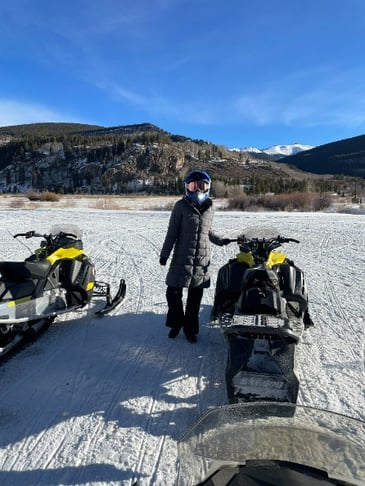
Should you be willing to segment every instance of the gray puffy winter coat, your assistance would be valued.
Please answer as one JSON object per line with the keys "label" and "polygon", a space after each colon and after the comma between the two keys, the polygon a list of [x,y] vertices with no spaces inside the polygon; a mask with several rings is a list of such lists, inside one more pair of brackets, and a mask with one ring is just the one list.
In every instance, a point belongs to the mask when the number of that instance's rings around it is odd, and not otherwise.
{"label": "gray puffy winter coat", "polygon": [[171,214],[168,229],[160,256],[161,258],[168,259],[173,248],[174,250],[172,259],[166,279],[166,285],[173,287],[201,287],[205,288],[210,286],[210,277],[208,269],[210,264],[210,241],[218,245],[222,245],[223,240],[211,231],[211,227],[214,213],[211,199],[207,199],[200,207],[196,207],[187,197],[183,197],[182,199],[176,202]]}

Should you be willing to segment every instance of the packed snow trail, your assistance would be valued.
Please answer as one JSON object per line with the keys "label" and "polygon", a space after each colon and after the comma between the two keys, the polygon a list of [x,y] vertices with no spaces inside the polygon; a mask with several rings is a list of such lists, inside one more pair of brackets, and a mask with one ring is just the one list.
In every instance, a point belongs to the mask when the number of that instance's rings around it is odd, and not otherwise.
{"label": "packed snow trail", "polygon": [[[72,208],[63,210],[0,210],[3,225],[2,242],[2,260],[22,260],[30,253],[10,236],[18,231],[34,230],[45,232],[55,223],[76,223],[83,232],[84,247],[95,263],[98,280],[107,281],[116,289],[120,278],[126,279],[127,293],[122,304],[108,316],[99,319],[87,310],[57,319],[47,332],[0,367],[1,390],[0,413],[0,485],[131,485],[138,479],[141,486],[175,485],[178,472],[177,441],[189,426],[208,409],[225,403],[225,346],[220,330],[209,327],[209,314],[214,295],[214,283],[218,268],[237,253],[234,243],[224,248],[213,246],[212,265],[212,287],[204,292],[201,311],[201,329],[198,344],[190,345],[182,335],[173,340],[168,339],[164,319],[166,311],[165,280],[167,268],[159,265],[159,254],[167,228],[170,212],[97,210]],[[363,311],[365,307],[364,248],[365,216],[313,213],[261,213],[217,212],[213,229],[222,236],[235,237],[250,226],[277,227],[278,234],[299,239],[301,244],[285,245],[285,252],[305,273],[308,285],[311,315],[316,326],[306,332],[302,343],[297,347],[298,377],[300,381],[299,403],[335,411],[365,420],[365,383],[364,360],[365,331]]]}

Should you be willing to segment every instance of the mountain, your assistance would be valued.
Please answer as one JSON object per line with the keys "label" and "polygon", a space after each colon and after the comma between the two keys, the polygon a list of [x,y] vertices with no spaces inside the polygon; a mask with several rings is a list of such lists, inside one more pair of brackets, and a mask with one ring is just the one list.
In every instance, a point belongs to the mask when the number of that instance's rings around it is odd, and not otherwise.
{"label": "mountain", "polygon": [[188,171],[197,167],[207,170],[216,181],[215,190],[221,185],[221,191],[226,192],[226,186],[243,186],[266,192],[279,192],[278,184],[297,190],[306,186],[306,181],[314,178],[310,174],[273,162],[268,154],[254,154],[232,151],[225,147],[212,144],[202,140],[194,140],[182,135],[171,134],[150,123],[110,127],[65,123],[41,123],[0,128],[0,192],[23,192],[31,190],[69,193],[78,192],[107,193],[119,193],[143,188],[152,192],[182,193],[183,188],[182,181]]}
{"label": "mountain", "polygon": [[32,137],[39,137],[44,136],[44,137],[61,135],[92,131],[98,130],[102,130],[105,128],[100,126],[74,123],[54,123],[51,122],[47,123],[40,123],[16,125],[3,127],[0,127],[0,144],[14,139],[22,139]]}
{"label": "mountain", "polygon": [[288,145],[275,145],[264,149],[260,149],[253,147],[247,147],[240,149],[242,152],[246,152],[260,154],[267,154],[275,157],[275,161],[276,160],[283,157],[292,155],[314,148],[312,145],[306,145],[298,143]]}
{"label": "mountain", "polygon": [[275,145],[271,147],[261,150],[265,153],[270,154],[268,155],[285,156],[293,155],[297,153],[298,153],[314,148],[312,145],[305,145],[298,143],[294,143],[296,144],[288,145]]}
{"label": "mountain", "polygon": [[241,193],[243,187],[246,192],[261,193],[306,190],[316,190],[332,177],[330,172],[320,176],[284,163],[274,161],[276,156],[265,152],[233,150],[204,141],[170,133],[150,123],[108,127],[68,123],[39,123],[0,128],[0,192],[51,191],[61,193],[91,193],[95,194],[120,193],[142,190],[153,193],[181,194],[183,190],[183,181],[187,172],[198,167],[208,171],[214,180],[213,192],[215,196],[226,197],[235,191]]}
{"label": "mountain", "polygon": [[365,178],[365,135],[354,137],[326,144],[280,159],[280,162],[294,166],[302,170],[320,174],[334,174]]}

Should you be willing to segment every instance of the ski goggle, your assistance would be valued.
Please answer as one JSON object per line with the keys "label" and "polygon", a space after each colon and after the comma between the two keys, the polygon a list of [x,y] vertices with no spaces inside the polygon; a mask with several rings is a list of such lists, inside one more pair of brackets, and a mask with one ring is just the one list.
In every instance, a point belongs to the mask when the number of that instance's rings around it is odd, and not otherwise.
{"label": "ski goggle", "polygon": [[204,181],[192,181],[187,184],[187,190],[191,192],[200,191],[204,192],[208,191],[210,186],[208,182]]}

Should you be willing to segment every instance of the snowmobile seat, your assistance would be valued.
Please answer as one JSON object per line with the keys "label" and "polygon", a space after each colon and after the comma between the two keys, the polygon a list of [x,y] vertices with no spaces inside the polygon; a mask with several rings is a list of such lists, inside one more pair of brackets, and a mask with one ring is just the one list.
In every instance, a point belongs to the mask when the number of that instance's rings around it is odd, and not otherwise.
{"label": "snowmobile seat", "polygon": [[236,314],[246,314],[250,315],[261,314],[285,317],[285,305],[279,291],[268,287],[266,288],[254,288],[256,287],[243,290],[238,299],[235,308]]}
{"label": "snowmobile seat", "polygon": [[239,262],[235,259],[233,259],[219,269],[217,277],[213,312],[216,316],[220,313],[230,314],[233,315],[236,302],[240,295],[242,287],[242,283],[243,277],[247,269],[249,268],[247,264]]}
{"label": "snowmobile seat", "polygon": [[33,278],[37,279],[46,277],[50,269],[50,263],[46,260],[33,262],[29,261],[21,262],[0,262],[0,273],[3,279],[19,282],[24,280]]}
{"label": "snowmobile seat", "polygon": [[242,289],[248,289],[252,287],[269,287],[275,289],[279,288],[279,280],[276,272],[273,270],[265,266],[259,266],[248,269],[245,273],[242,282]]}

